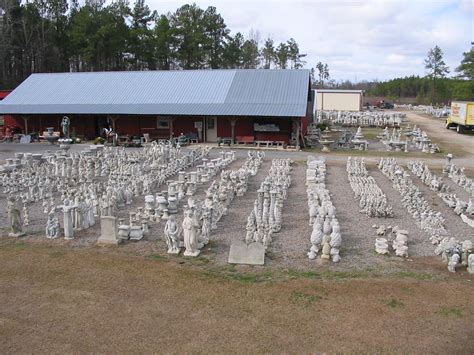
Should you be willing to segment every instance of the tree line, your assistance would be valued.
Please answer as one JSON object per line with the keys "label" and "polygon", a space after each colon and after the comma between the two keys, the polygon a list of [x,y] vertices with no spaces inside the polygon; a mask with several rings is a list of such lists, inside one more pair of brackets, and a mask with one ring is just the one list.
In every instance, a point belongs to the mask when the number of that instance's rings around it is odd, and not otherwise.
{"label": "tree line", "polygon": [[463,53],[463,58],[459,66],[454,69],[456,75],[450,79],[446,76],[450,71],[443,58],[443,53],[440,47],[436,46],[430,49],[424,62],[426,73],[425,77],[415,76],[394,79],[380,83],[372,83],[368,85],[367,92],[367,96],[383,96],[393,99],[397,99],[405,97],[416,98],[417,102],[421,104],[435,104],[448,103],[453,100],[474,101],[474,49]]}
{"label": "tree line", "polygon": [[300,53],[299,45],[293,38],[278,44],[269,37],[262,41],[258,32],[252,31],[246,37],[239,32],[233,35],[216,8],[211,6],[203,9],[194,4],[183,5],[173,13],[161,14],[151,10],[144,0],[136,0],[131,7],[127,0],[116,0],[106,6],[105,0],[86,0],[82,6],[77,0],[72,0],[69,5],[68,0],[33,0],[25,3],[20,0],[0,0],[0,89],[14,88],[30,74],[36,72],[155,70],[223,68],[241,69],[262,68],[303,68],[305,54]]}

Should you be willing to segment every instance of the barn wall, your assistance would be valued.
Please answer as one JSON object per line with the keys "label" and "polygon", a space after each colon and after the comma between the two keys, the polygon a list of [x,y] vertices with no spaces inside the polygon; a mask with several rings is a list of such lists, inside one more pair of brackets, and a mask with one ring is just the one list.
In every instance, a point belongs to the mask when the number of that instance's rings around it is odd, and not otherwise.
{"label": "barn wall", "polygon": [[330,110],[353,111],[361,111],[361,93],[351,93],[329,92],[318,92],[316,102],[317,106],[317,110]]}

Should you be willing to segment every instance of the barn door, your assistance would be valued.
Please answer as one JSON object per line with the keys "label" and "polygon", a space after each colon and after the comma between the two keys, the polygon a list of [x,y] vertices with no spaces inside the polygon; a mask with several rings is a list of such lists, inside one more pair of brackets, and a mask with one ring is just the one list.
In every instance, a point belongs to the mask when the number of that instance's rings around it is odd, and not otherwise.
{"label": "barn door", "polygon": [[215,117],[207,117],[206,120],[206,141],[209,142],[216,142],[217,140],[217,118]]}

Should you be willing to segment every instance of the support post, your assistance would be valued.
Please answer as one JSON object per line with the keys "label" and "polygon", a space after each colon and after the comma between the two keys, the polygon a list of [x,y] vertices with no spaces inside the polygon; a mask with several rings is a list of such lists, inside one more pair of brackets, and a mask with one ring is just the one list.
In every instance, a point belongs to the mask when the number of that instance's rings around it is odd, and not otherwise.
{"label": "support post", "polygon": [[28,119],[31,117],[27,116],[23,116],[25,115],[21,116],[24,121],[25,133],[26,136],[28,133]]}
{"label": "support post", "polygon": [[231,134],[232,144],[235,144],[235,129],[236,123],[238,119],[238,117],[231,117],[233,118],[229,118],[229,119],[231,126]]}
{"label": "support post", "polygon": [[174,133],[173,130],[173,124],[174,118],[168,118],[169,124],[169,132],[170,138],[168,139],[172,140],[173,138]]}

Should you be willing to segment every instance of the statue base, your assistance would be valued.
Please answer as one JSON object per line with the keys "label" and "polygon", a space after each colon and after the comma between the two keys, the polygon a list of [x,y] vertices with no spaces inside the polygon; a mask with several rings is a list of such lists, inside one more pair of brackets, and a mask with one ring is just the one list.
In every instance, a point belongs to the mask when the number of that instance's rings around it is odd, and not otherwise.
{"label": "statue base", "polygon": [[22,232],[14,233],[12,232],[7,235],[10,237],[14,237],[16,238],[21,237],[26,235],[26,233]]}

